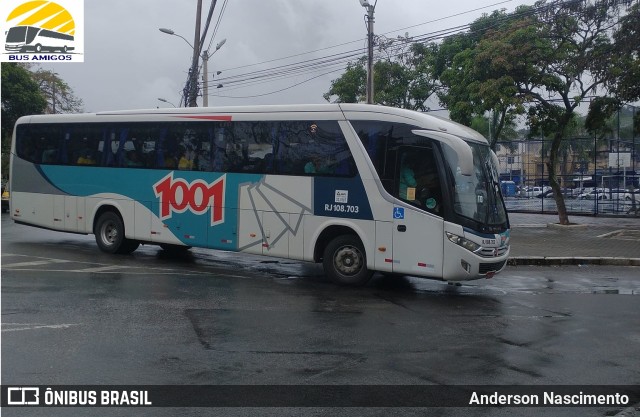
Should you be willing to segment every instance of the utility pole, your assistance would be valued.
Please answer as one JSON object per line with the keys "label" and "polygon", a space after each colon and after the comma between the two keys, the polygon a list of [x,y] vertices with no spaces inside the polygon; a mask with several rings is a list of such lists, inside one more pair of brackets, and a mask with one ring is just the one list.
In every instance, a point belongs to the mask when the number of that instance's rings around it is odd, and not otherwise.
{"label": "utility pole", "polygon": [[367,83],[366,88],[367,100],[367,104],[374,104],[374,92],[373,61],[374,27],[374,13],[375,5],[371,5],[368,0],[360,0],[360,4],[367,9],[367,14],[368,50],[367,73]]}
{"label": "utility pole", "polygon": [[208,50],[204,50],[202,55],[203,63],[203,73],[202,77],[203,81],[203,107],[208,107],[208,60],[209,56],[208,54]]}
{"label": "utility pole", "polygon": [[201,16],[202,4],[202,0],[198,0],[195,26],[194,47],[191,71],[189,75],[189,99],[185,101],[189,107],[197,107],[197,95],[198,91],[197,84],[198,68],[201,44],[200,43]]}
{"label": "utility pole", "polygon": [[[226,43],[226,38],[217,44],[217,45],[213,53],[209,56],[209,50],[205,50],[202,55],[203,63],[203,107],[208,107],[208,61],[210,57]],[[218,75],[222,72],[218,71]]]}

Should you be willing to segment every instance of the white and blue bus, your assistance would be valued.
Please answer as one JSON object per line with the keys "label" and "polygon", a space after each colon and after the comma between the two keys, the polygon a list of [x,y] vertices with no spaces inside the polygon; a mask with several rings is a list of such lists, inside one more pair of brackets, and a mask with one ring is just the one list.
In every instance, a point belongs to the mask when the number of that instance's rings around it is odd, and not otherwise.
{"label": "white and blue bus", "polygon": [[17,223],[81,234],[94,234],[100,250],[111,253],[131,253],[141,244],[154,244],[166,248],[201,247],[323,263],[327,276],[339,284],[358,285],[366,283],[374,271],[456,281],[489,278],[504,268],[509,254],[509,223],[498,179],[496,157],[480,134],[456,123],[417,112],[380,106],[353,104],[329,104],[323,105],[164,109],[69,115],[22,116],[15,125],[11,158],[11,217]]}

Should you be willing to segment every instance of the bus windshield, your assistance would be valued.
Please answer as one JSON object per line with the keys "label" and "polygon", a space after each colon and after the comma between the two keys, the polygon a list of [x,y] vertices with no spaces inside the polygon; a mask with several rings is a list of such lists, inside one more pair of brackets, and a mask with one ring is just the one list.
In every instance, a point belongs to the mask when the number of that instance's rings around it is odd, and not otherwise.
{"label": "bus windshield", "polygon": [[[471,176],[460,175],[458,167],[454,173],[454,211],[460,215],[474,220],[486,225],[495,226],[507,224],[507,214],[501,197],[497,171],[492,160],[491,150],[488,146],[469,142],[473,155],[473,172]],[[444,151],[449,167],[457,167],[457,157],[456,153],[450,148],[444,147]]]}

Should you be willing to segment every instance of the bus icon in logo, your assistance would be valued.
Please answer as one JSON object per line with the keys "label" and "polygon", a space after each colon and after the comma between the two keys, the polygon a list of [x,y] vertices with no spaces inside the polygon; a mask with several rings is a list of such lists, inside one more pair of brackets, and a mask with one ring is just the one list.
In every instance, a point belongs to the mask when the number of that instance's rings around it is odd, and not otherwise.
{"label": "bus icon in logo", "polygon": [[29,1],[21,3],[14,1],[7,2],[19,5],[11,9],[6,18],[4,52],[2,62],[23,61],[83,61],[77,57],[79,43],[77,37],[78,22],[66,8],[56,2],[41,0]]}

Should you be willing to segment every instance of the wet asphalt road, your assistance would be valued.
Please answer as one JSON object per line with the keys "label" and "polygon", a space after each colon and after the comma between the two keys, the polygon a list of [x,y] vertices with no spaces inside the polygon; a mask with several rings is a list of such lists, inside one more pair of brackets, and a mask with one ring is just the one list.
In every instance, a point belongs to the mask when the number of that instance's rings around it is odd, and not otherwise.
{"label": "wet asphalt road", "polygon": [[[339,288],[324,280],[320,267],[296,262],[202,250],[172,257],[154,246],[144,246],[131,256],[115,256],[99,253],[92,236],[70,235],[15,225],[2,214],[2,384],[187,384],[515,384],[553,385],[572,384],[640,384],[640,267],[513,267],[492,279],[457,286],[416,278],[386,278],[378,275],[364,288]],[[468,415],[472,416],[515,415],[603,416],[620,410],[606,407],[583,409],[553,409],[553,414],[534,409],[403,409],[400,414],[386,409],[135,409],[4,409],[2,415],[333,415]]]}

